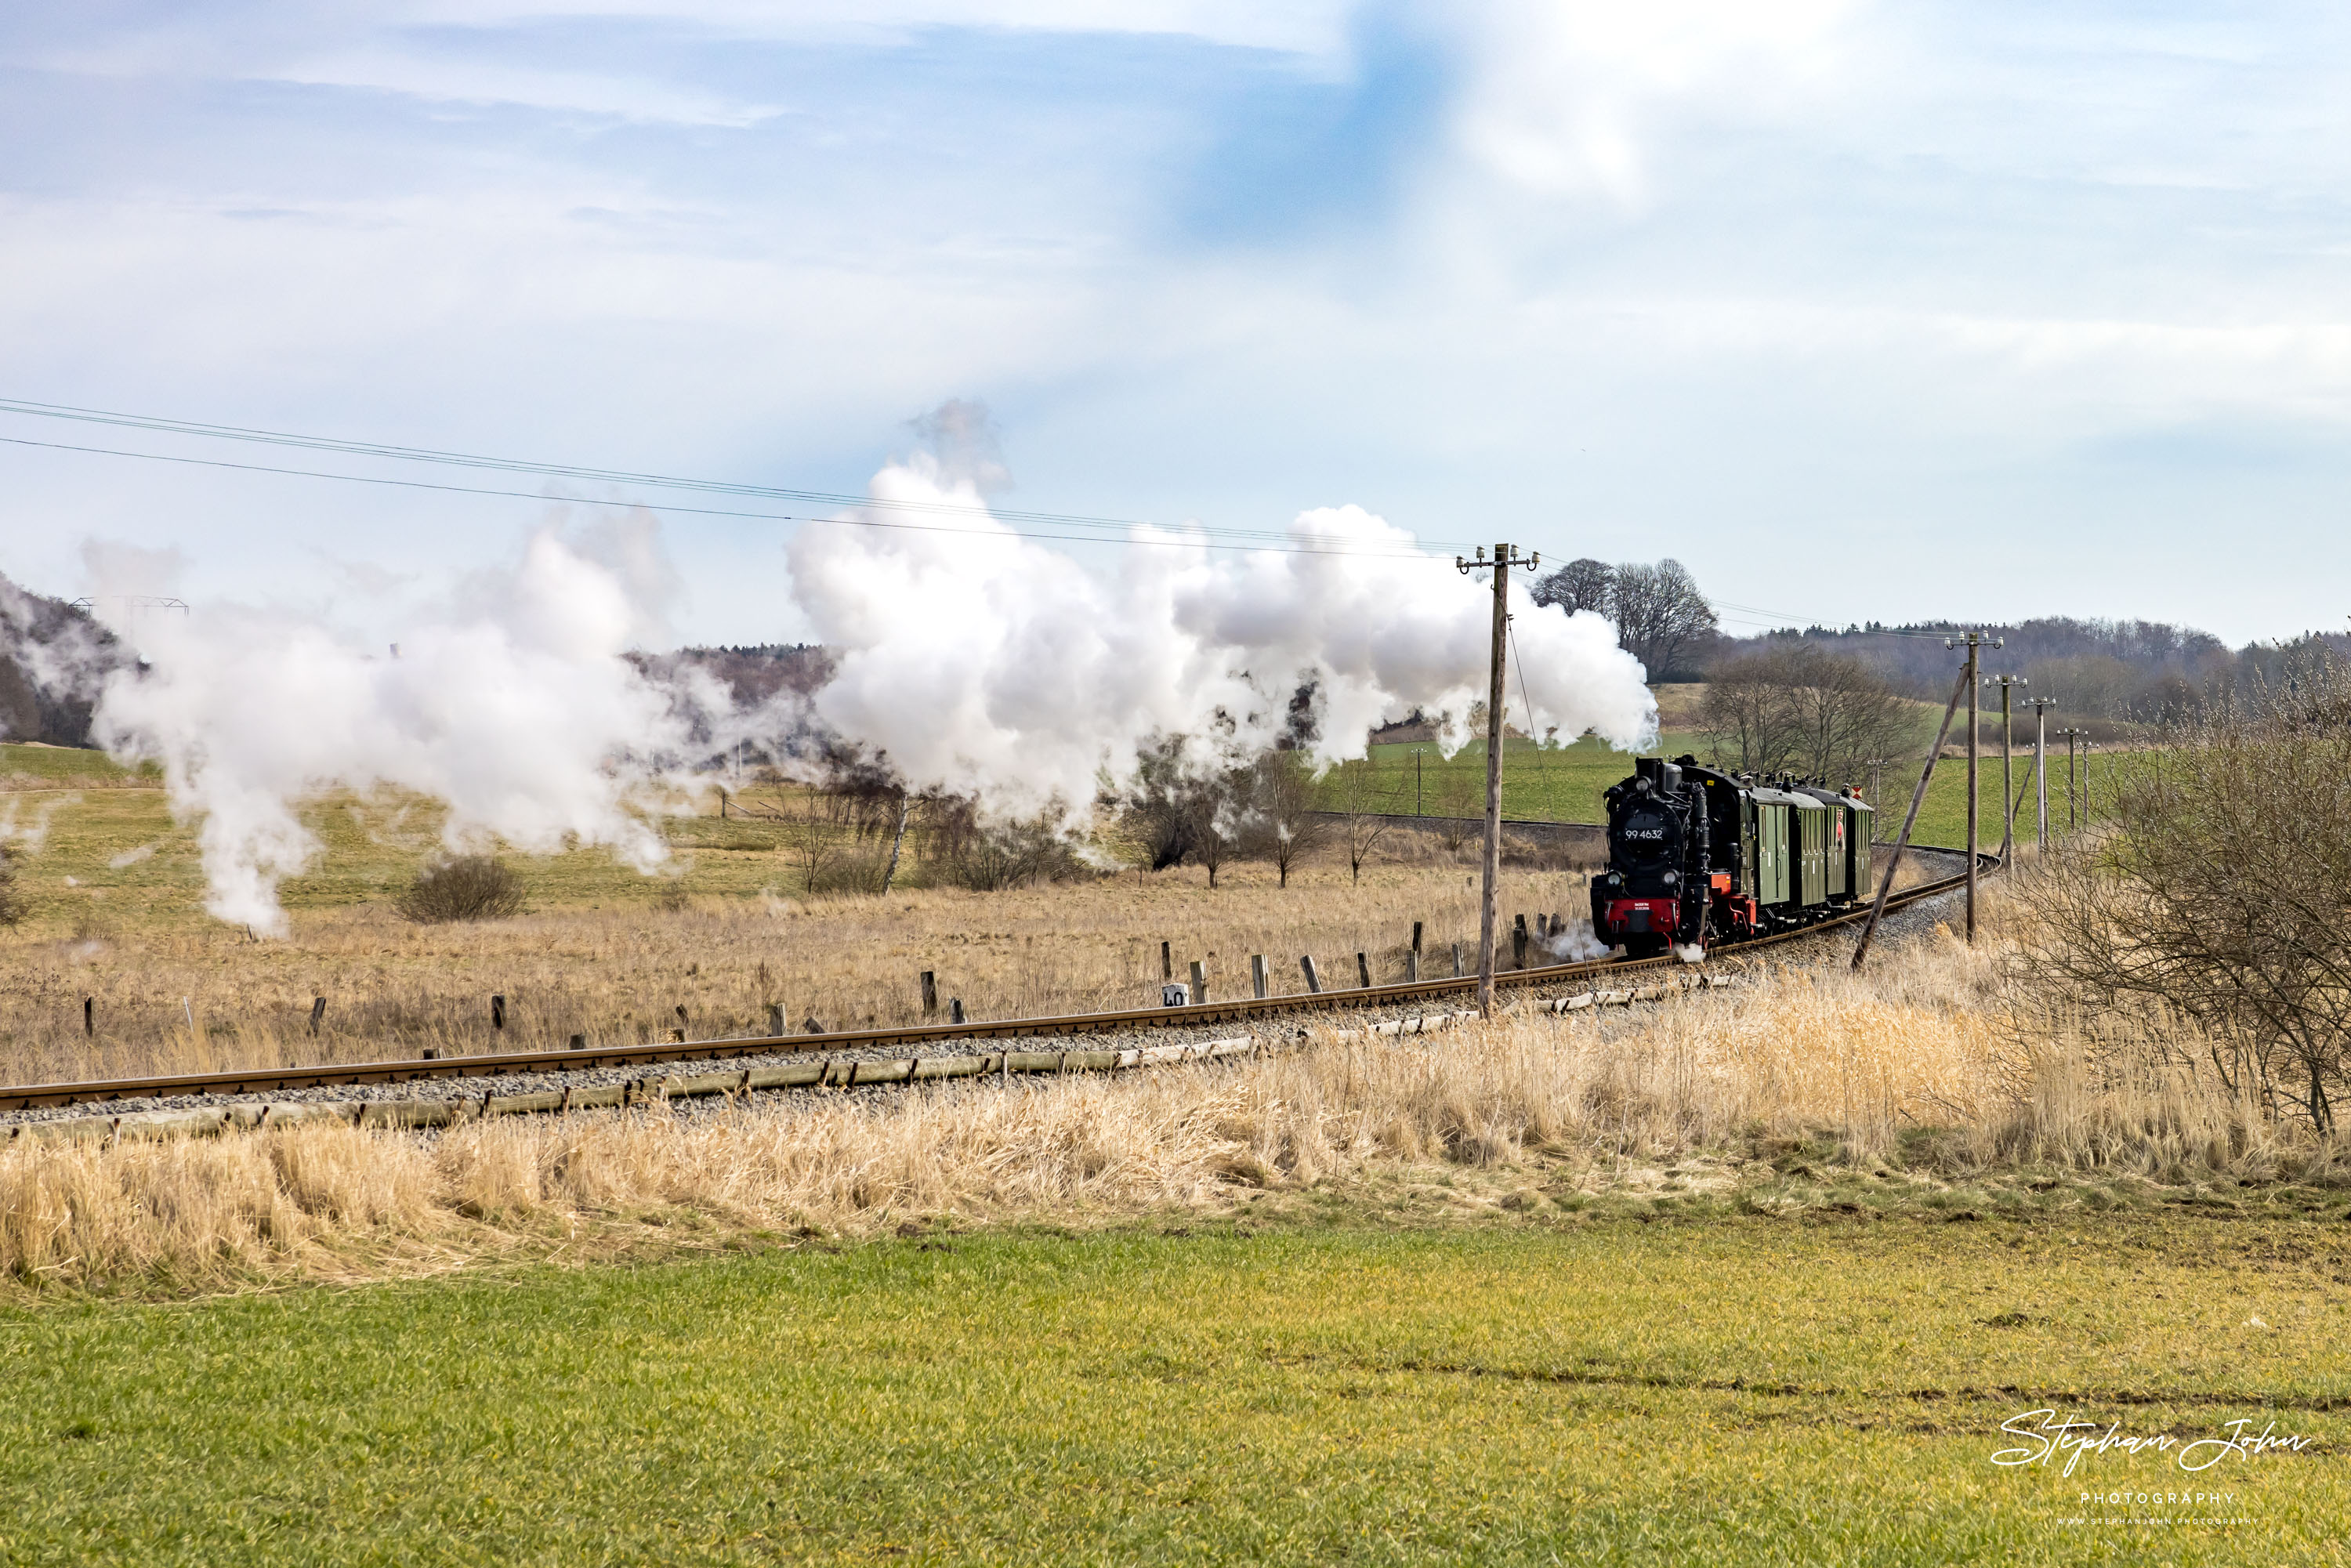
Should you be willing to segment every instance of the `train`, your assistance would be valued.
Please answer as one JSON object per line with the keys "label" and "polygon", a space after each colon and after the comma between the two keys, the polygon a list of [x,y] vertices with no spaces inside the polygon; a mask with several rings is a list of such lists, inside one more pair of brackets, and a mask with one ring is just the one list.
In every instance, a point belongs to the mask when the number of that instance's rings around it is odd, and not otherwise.
{"label": "train", "polygon": [[1834,789],[1786,777],[1766,779],[1716,770],[1687,756],[1636,758],[1635,773],[1605,791],[1609,865],[1591,881],[1593,928],[1598,941],[1632,957],[1657,957],[1670,949],[1695,962],[1712,946],[1797,928],[1845,912],[1875,893],[1873,810],[1854,789]]}

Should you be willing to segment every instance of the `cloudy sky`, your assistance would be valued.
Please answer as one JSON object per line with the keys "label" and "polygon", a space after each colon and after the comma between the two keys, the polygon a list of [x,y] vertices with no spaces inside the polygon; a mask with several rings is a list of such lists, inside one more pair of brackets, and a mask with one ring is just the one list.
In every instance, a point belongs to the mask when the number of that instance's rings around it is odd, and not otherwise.
{"label": "cloudy sky", "polygon": [[[1271,5],[1238,0],[812,0],[800,4],[492,0],[182,5],[120,3],[0,8],[0,397],[611,468],[855,492],[946,399],[986,402],[1019,507],[1265,529],[1311,507],[1356,503],[1433,540],[1508,538],[1548,554],[1684,559],[1735,622],[2077,614],[2181,619],[2238,641],[2346,624],[2351,416],[2351,12],[2339,5],[1770,0]],[[54,592],[89,589],[87,540],[178,551],[183,591],[318,610],[394,588],[433,592],[511,554],[551,502],[409,491],[0,444],[0,570]],[[678,585],[670,632],[687,640],[760,641],[802,635],[784,570],[789,522],[662,514]],[[0,414],[0,436],[298,467],[305,455]],[[339,473],[450,477],[337,456]],[[548,492],[628,501],[625,486]]]}

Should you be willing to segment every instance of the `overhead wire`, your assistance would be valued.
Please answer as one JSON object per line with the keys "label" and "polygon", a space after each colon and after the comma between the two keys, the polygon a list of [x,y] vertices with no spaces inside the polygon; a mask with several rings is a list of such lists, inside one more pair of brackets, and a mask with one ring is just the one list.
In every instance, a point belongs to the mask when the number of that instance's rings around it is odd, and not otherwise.
{"label": "overhead wire", "polygon": [[[1232,548],[1269,548],[1282,553],[1370,555],[1403,559],[1468,548],[1462,541],[1425,539],[1417,552],[1360,548],[1343,536],[1289,530],[1242,528],[1202,524],[1160,525],[1143,519],[872,496],[543,462],[188,421],[16,399],[0,399],[0,413],[205,439],[232,441],[398,462],[420,463],[589,483],[778,500],[875,513],[932,513],[988,517],[1020,537],[1089,542],[1097,534],[1039,533],[1036,528],[1101,530],[1104,535],[1154,526],[1185,537],[1233,542]],[[13,444],[214,467],[468,494],[538,497],[523,492],[182,456],[108,447],[0,437]],[[702,515],[802,521],[836,519],[664,504],[663,509]],[[950,531],[999,534],[1006,529],[987,528]]]}

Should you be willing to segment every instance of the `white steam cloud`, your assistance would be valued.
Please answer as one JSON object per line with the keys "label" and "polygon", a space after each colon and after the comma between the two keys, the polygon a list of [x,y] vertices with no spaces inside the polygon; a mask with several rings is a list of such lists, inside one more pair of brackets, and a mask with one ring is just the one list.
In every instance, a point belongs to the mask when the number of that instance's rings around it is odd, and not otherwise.
{"label": "white steam cloud", "polygon": [[[1444,716],[1448,747],[1467,738],[1465,719],[1484,695],[1492,604],[1490,586],[1416,550],[1411,536],[1353,507],[1309,511],[1292,525],[1293,551],[1213,552],[1185,534],[1143,529],[1113,576],[1102,577],[986,517],[979,492],[921,459],[884,470],[872,486],[876,500],[967,507],[954,533],[888,527],[899,511],[806,528],[790,547],[795,595],[838,667],[813,704],[823,723],[880,752],[913,786],[977,792],[1001,810],[1086,806],[1102,774],[1123,778],[1153,737],[1216,728],[1238,746],[1263,745],[1283,733],[1292,695],[1304,682],[1315,686],[1318,762],[1361,755],[1371,727],[1417,710]],[[1654,737],[1656,709],[1640,668],[1600,617],[1538,607],[1513,583],[1515,655],[1507,719],[1572,739],[1590,730],[1628,747]]]}
{"label": "white steam cloud", "polygon": [[96,718],[99,737],[116,755],[160,759],[176,815],[202,817],[199,836],[212,915],[275,936],[287,928],[276,887],[315,860],[321,845],[296,814],[296,801],[324,788],[387,786],[426,793],[448,804],[444,838],[453,850],[496,837],[531,852],[550,852],[574,842],[607,844],[640,871],[655,871],[667,856],[664,841],[632,806],[660,757],[685,741],[666,695],[646,683],[622,656],[648,625],[650,609],[632,558],[644,556],[642,529],[583,540],[550,528],[529,538],[517,563],[474,581],[460,605],[402,632],[398,657],[314,622],[245,607],[201,608],[186,615],[148,615],[118,629],[133,640],[150,668],[109,674]]}
{"label": "white steam cloud", "polygon": [[[664,841],[648,821],[663,774],[751,737],[784,755],[811,729],[857,745],[914,787],[975,793],[994,815],[1057,810],[1081,822],[1102,779],[1121,780],[1156,737],[1186,734],[1237,751],[1291,732],[1295,694],[1311,686],[1318,761],[1361,754],[1370,727],[1419,710],[1440,717],[1454,745],[1485,689],[1491,589],[1416,550],[1411,537],[1353,507],[1309,512],[1293,525],[1293,550],[1225,554],[1179,532],[1144,530],[1107,575],[1014,534],[984,510],[989,467],[919,458],[877,476],[874,498],[968,507],[951,530],[862,526],[911,518],[888,508],[805,528],[789,548],[795,597],[837,671],[813,698],[737,713],[718,683],[687,669],[651,681],[627,655],[661,638],[660,602],[675,589],[648,518],[602,534],[542,528],[507,568],[474,580],[453,603],[402,625],[398,650],[279,610],[205,606],[117,626],[147,665],[106,674],[95,728],[116,755],[160,759],[177,815],[197,820],[211,914],[274,935],[287,929],[277,889],[321,852],[297,804],[331,787],[413,790],[445,801],[451,850],[499,840],[529,852],[600,843],[646,873],[666,861]],[[1639,667],[1600,618],[1539,607],[1515,590],[1510,721],[1569,739],[1591,730],[1628,747],[1655,735],[1655,708]],[[124,570],[92,550],[95,575]]]}

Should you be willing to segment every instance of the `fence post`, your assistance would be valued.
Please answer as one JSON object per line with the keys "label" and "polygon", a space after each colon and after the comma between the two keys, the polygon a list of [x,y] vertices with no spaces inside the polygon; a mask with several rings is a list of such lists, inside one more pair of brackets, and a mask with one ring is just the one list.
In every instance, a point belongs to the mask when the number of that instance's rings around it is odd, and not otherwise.
{"label": "fence post", "polygon": [[1462,977],[1462,963],[1461,944],[1456,940],[1451,946],[1453,977],[1458,978]]}
{"label": "fence post", "polygon": [[1191,996],[1193,1005],[1204,1004],[1208,1000],[1207,984],[1204,965],[1201,961],[1192,961],[1189,966]]}
{"label": "fence post", "polygon": [[1160,952],[1163,983],[1172,983],[1174,977],[1171,945],[1168,941],[1162,941]]}
{"label": "fence post", "polygon": [[966,1020],[964,1005],[959,998],[951,998],[949,1002],[950,1011],[950,1022],[956,1025],[964,1024]]}
{"label": "fence post", "polygon": [[94,998],[85,997],[83,1009],[86,1037],[94,1037]]}
{"label": "fence post", "polygon": [[584,1033],[575,1033],[569,1036],[569,1046],[571,1051],[578,1051],[587,1050],[587,1040]]}
{"label": "fence post", "polygon": [[1250,962],[1253,994],[1256,999],[1266,999],[1269,994],[1268,975],[1265,958],[1262,954],[1252,955]]}
{"label": "fence post", "polygon": [[930,970],[920,971],[919,980],[922,1011],[925,1019],[935,1017],[937,1009],[937,995],[935,972]]}
{"label": "fence post", "polygon": [[767,1005],[768,1030],[770,1036],[780,1037],[788,1032],[785,1007],[780,1003],[771,1002]]}
{"label": "fence post", "polygon": [[1512,936],[1513,949],[1513,967],[1519,969],[1527,968],[1527,956],[1530,934],[1524,914],[1516,915]]}
{"label": "fence post", "polygon": [[[491,998],[491,1021],[493,1029],[501,1030],[505,1028],[507,1012],[506,998],[503,994],[494,994]],[[683,1020],[684,1010],[681,1007],[679,1013]]]}
{"label": "fence post", "polygon": [[1301,956],[1300,961],[1310,994],[1320,994],[1321,989],[1317,972],[1313,958],[1310,955]]}
{"label": "fence post", "polygon": [[1417,982],[1420,977],[1420,960],[1423,944],[1423,922],[1415,920],[1412,928],[1411,941],[1407,955],[1407,982]]}
{"label": "fence post", "polygon": [[1366,953],[1360,951],[1356,954],[1360,988],[1369,989],[1373,986]]}
{"label": "fence post", "polygon": [[308,1019],[308,1033],[315,1038],[319,1033],[327,1005],[327,998],[315,995]]}

